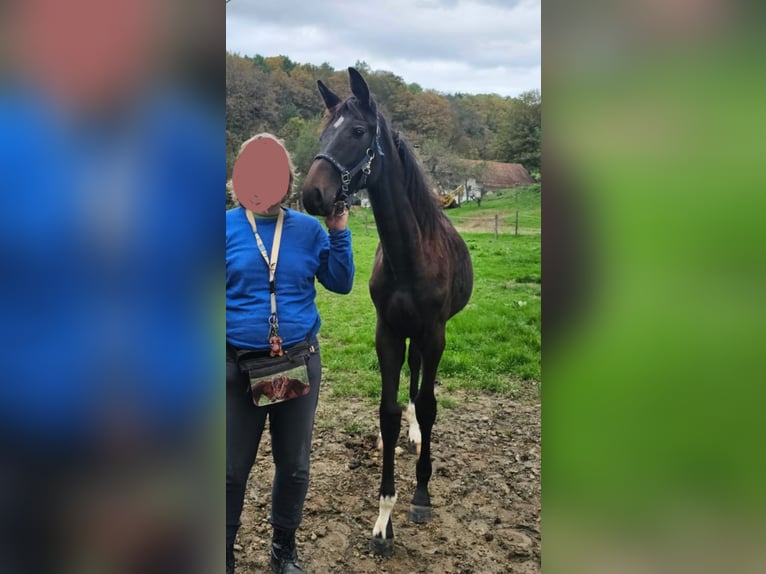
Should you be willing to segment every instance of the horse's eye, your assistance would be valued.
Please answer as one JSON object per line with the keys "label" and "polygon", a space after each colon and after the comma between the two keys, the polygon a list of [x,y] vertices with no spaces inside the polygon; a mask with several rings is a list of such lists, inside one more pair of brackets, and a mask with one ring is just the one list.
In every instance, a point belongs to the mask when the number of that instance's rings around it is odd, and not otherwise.
{"label": "horse's eye", "polygon": [[360,137],[365,134],[365,129],[361,127],[354,127],[352,131],[353,135],[357,137]]}

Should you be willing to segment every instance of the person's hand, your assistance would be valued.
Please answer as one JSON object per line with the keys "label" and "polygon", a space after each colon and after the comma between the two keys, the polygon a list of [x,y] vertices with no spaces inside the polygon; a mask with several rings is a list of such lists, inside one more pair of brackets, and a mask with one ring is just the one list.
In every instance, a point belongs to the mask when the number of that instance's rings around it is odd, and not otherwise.
{"label": "person's hand", "polygon": [[337,215],[334,213],[330,215],[325,218],[325,222],[327,227],[329,231],[335,230],[340,231],[346,229],[347,225],[347,221],[349,212],[346,207],[341,214]]}

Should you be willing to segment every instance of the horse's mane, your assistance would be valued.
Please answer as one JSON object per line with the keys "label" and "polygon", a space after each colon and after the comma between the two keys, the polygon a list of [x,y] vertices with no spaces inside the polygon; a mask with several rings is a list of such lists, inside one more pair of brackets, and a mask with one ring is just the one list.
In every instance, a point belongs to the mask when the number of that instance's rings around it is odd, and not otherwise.
{"label": "horse's mane", "polygon": [[[403,168],[405,190],[417,221],[423,233],[428,236],[434,235],[439,228],[444,216],[427,178],[417,158],[406,142],[397,131],[396,132],[390,135]],[[385,133],[389,130],[384,118],[380,118],[381,131]]]}

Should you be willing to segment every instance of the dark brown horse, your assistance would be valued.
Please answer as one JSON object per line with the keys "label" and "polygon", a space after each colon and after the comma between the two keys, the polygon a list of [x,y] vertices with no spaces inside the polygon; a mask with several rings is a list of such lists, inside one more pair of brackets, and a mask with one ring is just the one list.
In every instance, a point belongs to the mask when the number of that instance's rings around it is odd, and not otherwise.
{"label": "dark brown horse", "polygon": [[274,401],[274,386],[272,380],[262,380],[257,383],[252,389],[252,394],[255,405],[260,406],[259,403],[261,396],[266,396],[269,401]]}
{"label": "dark brown horse", "polygon": [[[376,554],[390,555],[393,549],[393,529],[390,516],[396,499],[394,476],[394,451],[401,424],[402,410],[397,399],[400,373],[404,362],[406,342],[409,338],[408,363],[411,372],[409,413],[411,441],[421,442],[416,470],[417,482],[410,510],[410,519],[415,522],[427,522],[432,517],[428,483],[432,472],[430,446],[437,405],[434,393],[435,376],[445,345],[445,326],[448,320],[468,303],[472,289],[473,271],[467,246],[440,208],[413,153],[398,135],[391,132],[384,117],[380,115],[365,81],[355,69],[349,68],[350,85],[353,96],[343,101],[319,80],[318,87],[330,115],[321,137],[321,148],[307,175],[303,190],[303,204],[310,214],[327,215],[357,190],[366,187],[374,214],[380,240],[369,285],[371,297],[377,312],[376,345],[382,381],[380,409],[380,427],[383,444],[383,469],[380,490],[380,513],[373,529],[372,548]],[[422,367],[422,381],[417,384]]]}

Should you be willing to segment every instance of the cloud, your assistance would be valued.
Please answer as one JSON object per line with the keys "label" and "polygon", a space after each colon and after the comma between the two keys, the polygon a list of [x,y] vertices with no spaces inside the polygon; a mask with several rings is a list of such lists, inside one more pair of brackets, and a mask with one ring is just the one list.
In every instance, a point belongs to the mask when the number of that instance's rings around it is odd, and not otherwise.
{"label": "cloud", "polygon": [[499,0],[384,0],[376,4],[337,0],[323,3],[294,0],[271,2],[233,0],[227,6],[227,49],[243,55],[286,55],[296,62],[319,64],[326,62],[340,70],[363,59],[371,68],[388,70],[410,82],[416,82],[425,88],[448,92],[517,94],[522,91],[540,88],[540,0],[503,1]]}

